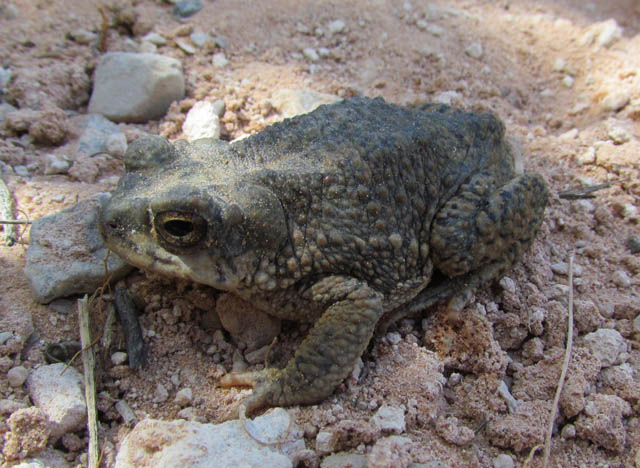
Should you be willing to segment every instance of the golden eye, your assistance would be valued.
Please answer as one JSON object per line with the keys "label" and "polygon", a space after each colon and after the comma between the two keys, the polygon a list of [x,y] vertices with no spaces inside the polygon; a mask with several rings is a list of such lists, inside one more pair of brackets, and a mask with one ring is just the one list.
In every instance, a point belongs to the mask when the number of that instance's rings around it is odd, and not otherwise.
{"label": "golden eye", "polygon": [[165,211],[157,214],[154,219],[154,226],[157,233],[164,241],[173,246],[180,247],[188,247],[193,246],[202,240],[206,233],[207,229],[206,221],[199,215],[187,212],[175,211]]}

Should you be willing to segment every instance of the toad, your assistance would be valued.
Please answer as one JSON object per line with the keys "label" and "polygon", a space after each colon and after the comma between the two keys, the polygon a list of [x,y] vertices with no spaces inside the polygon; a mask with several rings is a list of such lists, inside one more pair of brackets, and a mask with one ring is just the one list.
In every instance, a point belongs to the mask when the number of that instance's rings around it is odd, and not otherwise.
{"label": "toad", "polygon": [[170,142],[161,137],[142,137],[130,145],[125,156],[126,173],[100,215],[100,229],[107,246],[130,263],[141,268],[202,283],[238,295],[266,313],[284,319],[314,323],[307,336],[284,368],[225,375],[222,385],[252,385],[255,391],[240,406],[241,415],[265,406],[314,404],[329,396],[353,369],[381,320],[390,321],[442,302],[460,312],[476,286],[502,276],[532,243],[549,197],[544,179],[536,173],[515,174],[512,150],[504,139],[504,125],[490,113],[471,113],[436,104],[403,107],[390,104],[381,99],[356,98],[318,108],[314,112],[279,122],[246,139],[230,143],[209,139]]}

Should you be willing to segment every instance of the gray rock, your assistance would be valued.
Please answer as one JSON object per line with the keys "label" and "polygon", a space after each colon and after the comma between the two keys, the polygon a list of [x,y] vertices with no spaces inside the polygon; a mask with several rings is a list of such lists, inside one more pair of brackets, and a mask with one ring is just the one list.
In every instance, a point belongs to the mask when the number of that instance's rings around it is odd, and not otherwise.
{"label": "gray rock", "polygon": [[405,422],[404,409],[383,405],[378,410],[373,417],[372,421],[380,430],[397,434],[404,433],[406,426]]}
{"label": "gray rock", "polygon": [[511,456],[507,454],[501,454],[496,457],[495,458],[493,462],[493,467],[496,468],[513,468],[514,466],[514,462]]}
{"label": "gray rock", "polygon": [[346,26],[343,20],[337,20],[332,21],[327,25],[327,29],[330,35],[338,34],[343,32]]}
{"label": "gray rock", "polygon": [[599,358],[603,368],[609,367],[615,364],[619,354],[627,351],[627,346],[624,338],[617,330],[602,328],[584,336],[584,345],[590,350],[591,354]]}
{"label": "gray rock", "polygon": [[44,172],[45,175],[62,174],[66,174],[71,166],[71,162],[66,159],[62,159],[58,158],[55,154],[46,154],[44,157],[44,165],[45,163]]}
{"label": "gray rock", "polygon": [[[551,269],[554,273],[559,275],[568,276],[569,268],[569,264],[566,262],[560,262],[551,265]],[[583,270],[581,266],[574,263],[573,268],[573,276],[577,277],[581,276]]]}
{"label": "gray rock", "polygon": [[195,14],[201,10],[203,6],[200,0],[180,0],[174,4],[172,11],[173,15],[184,18],[189,17]]}
{"label": "gray rock", "polygon": [[11,387],[19,387],[23,385],[26,380],[28,376],[28,371],[25,367],[21,366],[17,366],[10,369],[7,373],[7,381]]}
{"label": "gray rock", "polygon": [[0,332],[0,345],[4,345],[9,339],[13,338],[13,332],[7,331],[3,331],[5,332]]}
{"label": "gray rock", "polygon": [[[242,421],[234,420],[216,425],[179,420],[168,422],[150,419],[142,420],[125,438],[117,455],[115,464],[115,468],[124,468],[144,466],[187,466],[199,468],[210,467],[227,468],[240,466],[250,468],[272,467],[277,468],[292,468],[295,454],[304,449],[303,433],[294,423],[284,409],[276,408],[253,420]],[[153,450],[146,450],[142,447],[153,447]]]}
{"label": "gray rock", "polygon": [[321,455],[330,453],[336,450],[338,439],[338,434],[335,432],[324,431],[320,431],[316,436],[316,440],[315,447],[316,452]]}
{"label": "gray rock", "polygon": [[167,390],[163,385],[159,383],[156,387],[153,397],[153,402],[156,403],[163,403],[168,400],[169,395]]}
{"label": "gray rock", "polygon": [[4,67],[0,67],[0,89],[2,89],[6,88],[10,81],[13,75],[13,72],[9,69]]}
{"label": "gray rock", "polygon": [[207,41],[210,37],[205,33],[195,32],[190,35],[191,42],[192,41],[197,47],[201,48],[205,46]]}
{"label": "gray rock", "polygon": [[46,414],[51,424],[51,441],[55,441],[65,433],[77,431],[86,428],[86,405],[84,399],[82,376],[72,367],[68,367],[62,362],[40,367],[32,371],[27,380],[27,385],[30,397],[36,406]]}
{"label": "gray rock", "polygon": [[320,465],[321,468],[365,468],[367,465],[367,458],[363,455],[352,453],[338,453],[329,456],[324,459]]}
{"label": "gray rock", "polygon": [[18,165],[13,167],[13,169],[16,175],[23,177],[30,177],[30,173],[26,166],[22,165]]}
{"label": "gray rock", "polygon": [[115,157],[121,158],[125,155],[128,145],[126,137],[124,133],[120,132],[109,135],[106,139],[105,144],[106,153]]}
{"label": "gray rock", "polygon": [[339,97],[333,95],[321,93],[308,89],[282,89],[273,93],[272,102],[274,107],[286,117],[291,117],[313,111],[322,104],[329,104],[340,101]]}
{"label": "gray rock", "polygon": [[308,48],[303,49],[302,54],[303,52],[304,57],[308,59],[309,61],[314,62],[318,61],[320,58],[318,54],[314,48],[312,48],[308,47]]}
{"label": "gray rock", "polygon": [[70,465],[66,460],[63,453],[57,450],[47,448],[37,454],[37,458],[31,458],[24,461],[18,465],[14,465],[14,468],[68,468]]}
{"label": "gray rock", "polygon": [[191,141],[203,138],[212,138],[216,139],[220,138],[221,126],[218,113],[220,108],[213,103],[208,101],[197,101],[189,111],[183,124],[182,129],[187,139]]}
{"label": "gray rock", "polygon": [[172,102],[184,98],[185,86],[181,63],[173,58],[155,54],[143,54],[122,52],[106,53],[101,59],[95,71],[94,86],[88,109],[89,113],[101,114],[113,121],[141,123],[162,117]]}
{"label": "gray rock", "polygon": [[[30,244],[26,256],[26,265],[24,271],[37,301],[47,303],[57,298],[82,293],[91,293],[105,281],[104,262],[107,252],[98,231],[97,221],[99,204],[111,196],[107,194],[98,194],[56,214],[38,219],[32,224]],[[113,280],[125,276],[132,268],[112,252],[108,260],[108,268]]]}
{"label": "gray rock", "polygon": [[620,288],[626,288],[630,287],[632,283],[631,279],[627,273],[623,270],[617,270],[613,273],[611,278],[614,284]]}
{"label": "gray rock", "polygon": [[190,405],[193,398],[192,389],[187,387],[182,389],[176,393],[176,395],[173,402],[182,407]]}

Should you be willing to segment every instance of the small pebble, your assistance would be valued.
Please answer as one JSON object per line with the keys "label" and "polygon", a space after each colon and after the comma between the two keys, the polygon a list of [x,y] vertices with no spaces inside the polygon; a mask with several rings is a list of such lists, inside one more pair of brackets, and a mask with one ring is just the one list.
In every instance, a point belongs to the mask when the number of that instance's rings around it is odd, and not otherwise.
{"label": "small pebble", "polygon": [[217,53],[213,55],[212,60],[212,64],[217,68],[224,68],[229,62],[224,53]]}
{"label": "small pebble", "polygon": [[635,255],[636,254],[640,253],[640,236],[634,235],[636,234],[631,234],[627,240],[626,242],[626,246],[630,253]]}
{"label": "small pebble", "polygon": [[71,162],[65,159],[59,159],[56,155],[52,154],[46,154],[44,158],[45,166],[44,171],[44,175],[63,174],[67,173],[71,165]]}
{"label": "small pebble", "polygon": [[194,47],[187,43],[181,40],[176,40],[176,45],[184,52],[189,55],[192,55],[196,53],[196,49]]}
{"label": "small pebble", "polygon": [[182,0],[175,3],[172,12],[176,16],[183,17],[183,18],[192,16],[203,8],[203,6],[200,0]]}
{"label": "small pebble", "polygon": [[115,365],[120,365],[124,364],[127,360],[128,356],[126,352],[116,352],[111,355],[111,362]]}
{"label": "small pebble", "polygon": [[609,111],[618,111],[624,108],[629,102],[631,97],[631,91],[627,88],[619,88],[610,92],[602,99],[601,104],[604,110]]}
{"label": "small pebble", "polygon": [[144,40],[140,42],[139,52],[142,53],[156,53],[157,51],[157,46],[149,41]]}
{"label": "small pebble", "polygon": [[380,430],[390,432],[397,434],[400,434],[404,432],[406,428],[404,410],[401,408],[383,405],[378,410],[373,417],[372,421]]}
{"label": "small pebble", "polygon": [[465,53],[471,57],[476,59],[480,59],[483,55],[483,48],[482,44],[478,42],[475,42],[471,44],[465,49]]}
{"label": "small pebble", "polygon": [[[569,264],[565,262],[560,262],[551,265],[551,270],[555,273],[559,275],[568,276]],[[581,276],[583,270],[581,266],[574,263],[573,268],[573,276]]]}
{"label": "small pebble", "polygon": [[562,428],[561,432],[561,436],[565,439],[571,439],[575,438],[576,434],[576,430],[574,425],[572,424],[567,424]]}
{"label": "small pebble", "polygon": [[596,152],[594,147],[590,147],[582,153],[578,157],[577,155],[576,161],[581,165],[590,164],[594,164],[596,161]]}
{"label": "small pebble", "polygon": [[514,280],[506,276],[499,281],[499,283],[503,290],[510,293],[515,293],[516,291],[516,285]]}
{"label": "small pebble", "polygon": [[153,398],[153,402],[156,403],[163,403],[168,400],[169,394],[167,390],[162,384],[158,384],[155,390]]}
{"label": "small pebble", "polygon": [[18,165],[13,167],[13,169],[16,175],[23,177],[29,177],[30,173],[26,166],[22,165]]}
{"label": "small pebble", "polygon": [[209,37],[208,35],[204,33],[195,32],[190,35],[191,42],[192,41],[197,47],[201,48],[204,47]]}
{"label": "small pebble", "polygon": [[191,388],[187,387],[177,392],[173,402],[182,407],[191,404],[193,397]]}
{"label": "small pebble", "polygon": [[144,41],[147,41],[157,46],[163,46],[167,44],[167,40],[161,35],[157,33],[153,32],[146,34],[143,38]]}
{"label": "small pebble", "polygon": [[3,331],[5,332],[0,332],[0,345],[4,345],[7,341],[13,337],[13,333],[8,331]]}
{"label": "small pebble", "polygon": [[493,464],[494,468],[513,468],[514,466],[514,462],[511,456],[507,454],[499,454],[494,460]]}
{"label": "small pebble", "polygon": [[19,387],[23,385],[26,380],[28,376],[28,371],[25,367],[21,366],[17,366],[10,369],[7,374],[7,379],[9,383],[12,387]]}
{"label": "small pebble", "polygon": [[615,125],[611,125],[608,129],[608,136],[614,143],[618,145],[623,144],[631,140],[631,135],[625,128]]}
{"label": "small pebble", "polygon": [[567,63],[565,59],[560,57],[555,60],[553,65],[552,67],[553,71],[557,72],[561,72],[566,71]]}
{"label": "small pebble", "polygon": [[627,273],[623,270],[618,270],[613,273],[611,278],[615,285],[621,288],[626,288],[630,287],[632,283],[631,279]]}
{"label": "small pebble", "polygon": [[386,338],[389,343],[393,345],[400,343],[402,340],[400,333],[396,332],[391,332],[387,333]]}
{"label": "small pebble", "polygon": [[312,48],[304,48],[302,52],[304,56],[304,57],[313,62],[317,62],[320,58],[317,52]]}
{"label": "small pebble", "polygon": [[574,82],[574,78],[570,75],[567,75],[563,78],[562,83],[565,87],[569,88],[573,87]]}
{"label": "small pebble", "polygon": [[329,23],[327,27],[329,34],[333,35],[336,34],[343,32],[345,29],[345,23],[341,20],[334,20]]}

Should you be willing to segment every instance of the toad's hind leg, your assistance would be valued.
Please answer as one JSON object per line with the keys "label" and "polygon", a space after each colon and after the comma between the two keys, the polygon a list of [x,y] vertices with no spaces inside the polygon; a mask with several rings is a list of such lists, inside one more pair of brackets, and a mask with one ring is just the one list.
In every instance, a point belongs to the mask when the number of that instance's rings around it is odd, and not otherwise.
{"label": "toad's hind leg", "polygon": [[365,283],[356,279],[337,276],[332,276],[323,279],[313,285],[309,291],[312,301],[330,304],[299,347],[284,369],[267,369],[263,371],[226,375],[221,382],[222,386],[249,385],[254,387],[254,392],[238,408],[240,415],[251,412],[266,406],[284,406],[316,403],[329,396],[351,371],[372,337],[376,325],[383,312],[381,294],[373,290]]}
{"label": "toad's hind leg", "polygon": [[447,306],[451,312],[460,312],[478,286],[501,276],[519,259],[522,253],[531,243],[541,223],[543,212],[548,200],[548,194],[544,180],[537,174],[526,175],[513,179],[502,187],[496,188],[493,178],[485,174],[478,174],[462,187],[458,195],[448,201],[436,216],[431,231],[431,256],[435,267],[448,278],[423,290],[412,302],[393,311],[380,322],[377,333],[384,333],[389,325],[404,317],[411,316],[438,303],[448,301]]}
{"label": "toad's hind leg", "polygon": [[541,223],[544,210],[548,200],[548,194],[544,180],[537,174],[527,174],[516,178],[501,187],[495,188],[491,176],[478,174],[462,187],[458,195],[448,201],[436,216],[431,232],[431,257],[436,268],[450,278],[456,277],[476,271],[481,271],[481,267],[497,262],[504,263],[506,269],[519,258],[524,250],[529,247]]}

